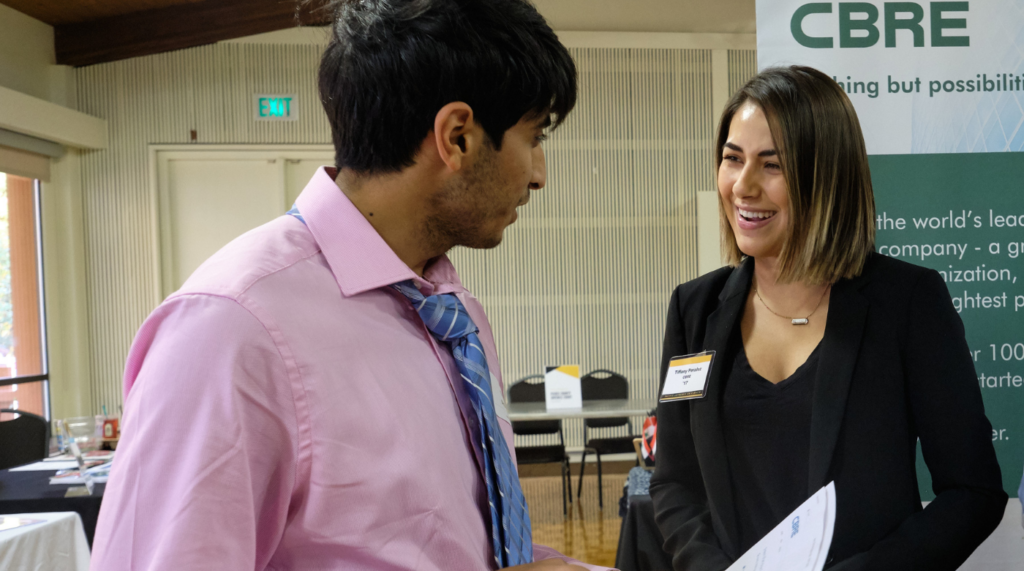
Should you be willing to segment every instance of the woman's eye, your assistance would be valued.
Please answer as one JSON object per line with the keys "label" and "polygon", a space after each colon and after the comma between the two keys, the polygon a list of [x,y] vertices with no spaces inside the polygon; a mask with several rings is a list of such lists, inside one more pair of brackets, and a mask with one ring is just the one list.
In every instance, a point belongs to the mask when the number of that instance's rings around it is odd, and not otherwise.
{"label": "woman's eye", "polygon": [[766,163],[766,168],[775,170],[780,169],[782,169],[780,165],[776,163]]}

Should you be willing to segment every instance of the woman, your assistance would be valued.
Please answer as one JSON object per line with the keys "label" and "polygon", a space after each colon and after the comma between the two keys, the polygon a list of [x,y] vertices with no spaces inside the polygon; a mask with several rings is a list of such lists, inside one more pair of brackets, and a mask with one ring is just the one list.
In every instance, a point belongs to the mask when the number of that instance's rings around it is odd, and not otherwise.
{"label": "woman", "polygon": [[[962,324],[939,273],[874,254],[874,205],[865,146],[853,106],[838,84],[817,70],[797,66],[764,70],[732,97],[721,119],[717,143],[718,181],[724,244],[731,265],[679,286],[671,298],[661,372],[664,380],[671,359],[706,351],[715,352],[704,398],[660,403],[658,410],[660,451],[651,490],[659,526],[676,571],[723,570],[819,488],[834,480],[838,507],[827,569],[955,570],[1000,522],[1006,498]],[[937,498],[922,510],[915,469],[915,447],[919,438]]]}

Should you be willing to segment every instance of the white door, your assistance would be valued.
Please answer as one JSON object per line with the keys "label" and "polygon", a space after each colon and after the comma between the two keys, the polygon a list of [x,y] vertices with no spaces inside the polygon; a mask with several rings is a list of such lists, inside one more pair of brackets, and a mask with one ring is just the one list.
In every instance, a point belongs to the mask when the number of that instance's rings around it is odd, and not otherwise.
{"label": "white door", "polygon": [[160,268],[163,297],[175,292],[203,261],[236,237],[281,215],[287,211],[318,167],[333,164],[333,151],[329,146],[279,147],[229,147],[160,146],[153,148],[158,200],[158,216],[160,231]]}
{"label": "white door", "polygon": [[289,158],[285,160],[285,199],[290,208],[298,196],[312,177],[316,170],[322,166],[333,164],[333,154],[329,157],[307,158]]}

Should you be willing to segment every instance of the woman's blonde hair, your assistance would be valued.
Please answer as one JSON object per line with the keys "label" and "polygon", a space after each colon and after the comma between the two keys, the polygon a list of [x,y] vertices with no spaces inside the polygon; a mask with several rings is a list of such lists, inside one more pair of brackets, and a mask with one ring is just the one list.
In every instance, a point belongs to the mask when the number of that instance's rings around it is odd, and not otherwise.
{"label": "woman's blonde hair", "polygon": [[[842,88],[822,72],[809,67],[794,66],[786,68],[768,68],[750,80],[730,99],[720,121],[716,150],[716,165],[720,168],[732,118],[743,104],[752,102],[762,109],[767,119],[787,186],[790,206],[789,231],[779,258],[779,281],[824,284],[859,275],[869,254],[874,250],[875,208],[866,149],[856,112]],[[730,265],[737,265],[744,256],[738,247],[719,193],[723,254]]]}

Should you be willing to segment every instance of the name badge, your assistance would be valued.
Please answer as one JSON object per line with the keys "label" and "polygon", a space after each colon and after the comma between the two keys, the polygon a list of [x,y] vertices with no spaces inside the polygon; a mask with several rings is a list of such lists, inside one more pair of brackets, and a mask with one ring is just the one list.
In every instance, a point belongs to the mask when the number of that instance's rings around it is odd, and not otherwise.
{"label": "name badge", "polygon": [[707,380],[715,354],[714,350],[700,353],[671,358],[659,402],[667,402],[703,398],[707,395]]}

